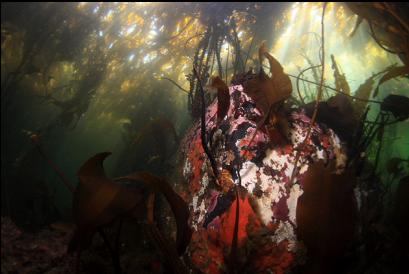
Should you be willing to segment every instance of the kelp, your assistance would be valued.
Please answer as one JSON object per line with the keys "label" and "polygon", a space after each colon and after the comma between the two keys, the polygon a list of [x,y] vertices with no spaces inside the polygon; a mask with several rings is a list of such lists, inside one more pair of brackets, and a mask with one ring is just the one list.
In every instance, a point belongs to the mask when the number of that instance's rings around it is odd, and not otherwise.
{"label": "kelp", "polygon": [[325,64],[325,24],[325,13],[327,4],[325,1],[322,9],[321,28],[321,78],[314,106],[314,109],[311,116],[310,124],[307,131],[306,135],[297,152],[294,161],[294,167],[290,178],[290,182],[286,188],[292,187],[295,178],[298,172],[298,167],[297,167],[300,156],[302,151],[303,151],[306,144],[310,137],[312,130],[312,128],[316,120],[318,112],[318,107],[322,97],[324,84]]}
{"label": "kelp", "polygon": [[[263,115],[262,119],[258,122],[256,130],[250,140],[249,146],[250,148],[258,131],[265,126],[267,132],[272,140],[277,140],[276,144],[279,145],[285,143],[288,127],[288,122],[282,112],[283,110],[282,106],[285,100],[291,96],[292,90],[291,80],[287,74],[285,74],[282,66],[273,56],[268,53],[264,41],[260,46],[258,50],[260,66],[260,72],[257,74],[253,74],[251,70],[247,73],[236,76],[232,81],[233,84],[242,84],[244,88],[244,92],[249,95],[251,99],[255,101],[257,107],[262,111]],[[269,62],[269,69],[272,76],[270,77],[264,72],[262,64],[264,58],[267,58]],[[248,153],[249,151],[244,152]]]}
{"label": "kelp", "polygon": [[121,177],[115,179],[115,181],[127,181],[142,182],[148,186],[153,187],[155,191],[163,194],[171,207],[172,211],[175,216],[177,228],[177,233],[176,240],[177,250],[179,255],[183,254],[190,240],[191,235],[191,231],[187,223],[189,216],[189,211],[187,205],[181,197],[174,191],[166,180],[162,178],[147,172],[137,172]]}
{"label": "kelp", "polygon": [[221,51],[223,43],[228,43],[234,50],[234,59],[231,61],[233,65],[233,76],[237,72],[243,72],[245,69],[244,62],[242,58],[242,54],[241,43],[236,30],[237,26],[235,19],[233,15],[238,8],[237,4],[225,4],[221,5],[212,3],[206,3],[203,7],[204,12],[200,14],[199,18],[202,24],[206,27],[196,48],[193,60],[193,66],[194,70],[189,74],[186,77],[190,84],[188,100],[188,104],[191,115],[195,118],[199,118],[201,114],[201,107],[200,82],[206,83],[212,74],[217,62],[217,75],[220,79],[227,78],[227,73],[223,76],[223,69],[221,61]]}
{"label": "kelp", "polygon": [[[324,104],[327,108],[327,110],[323,109],[319,109],[318,112],[317,120],[321,122],[320,116],[321,110],[324,117],[326,114],[330,114],[329,115],[333,121],[337,120],[341,120],[335,123],[339,122],[339,126],[332,124],[332,126],[331,127],[331,122],[327,122],[330,127],[339,128],[335,130],[339,132],[343,132],[347,131],[349,133],[354,131],[350,130],[353,126],[350,126],[351,117],[352,113],[347,113],[349,112],[344,110],[349,108],[343,107],[343,102],[345,98],[341,96],[340,96],[335,99],[332,100],[334,101],[329,101]],[[223,40],[219,41],[208,38],[208,40],[203,40],[208,43],[207,44],[203,43],[203,46],[201,50],[199,50],[197,55],[199,59],[201,56],[205,56],[205,60],[199,65],[203,68],[204,71],[206,69],[212,71],[211,67],[213,67],[211,54],[209,54],[209,50],[205,50],[204,51],[205,46],[208,49],[211,47],[214,49],[213,53],[213,63],[216,62],[220,63],[219,62],[219,58],[214,56],[219,55],[220,55],[220,47],[222,43],[223,45]],[[260,74],[260,79],[266,82],[265,86],[262,86],[261,90],[265,90],[268,92],[266,97],[265,95],[266,100],[260,99],[259,102],[260,105],[266,104],[265,111],[265,113],[268,113],[270,109],[271,111],[271,106],[270,102],[275,102],[276,98],[274,96],[278,95],[272,92],[270,93],[271,90],[274,85],[267,81],[268,76],[263,72],[261,73]],[[404,119],[404,118],[406,114],[401,114],[397,111],[395,107],[391,107],[387,102],[389,101],[387,99],[384,104],[382,109],[391,113],[398,119]],[[224,112],[227,111],[228,107],[225,103],[224,105],[220,105],[218,108],[218,120],[222,119],[223,115]],[[74,117],[75,119],[75,115],[67,108],[67,116],[63,117],[61,121],[65,120],[67,123],[75,120],[71,117]],[[267,117],[270,119],[266,119],[267,123],[272,124],[276,124],[276,116],[272,115],[270,116],[272,117]],[[374,84],[373,81],[369,81],[367,82],[368,86],[364,88],[366,92],[372,88]],[[78,119],[87,109],[87,107],[88,106],[84,105],[84,111],[78,111]],[[140,144],[140,143],[143,138],[141,137],[136,137],[135,140],[135,144]],[[191,17],[189,20],[182,29],[182,32],[193,20]],[[111,34],[109,34],[104,37],[105,41],[111,42],[110,39]],[[178,36],[181,32],[180,33],[175,35],[169,36],[170,38],[168,39],[173,39]],[[266,54],[264,56],[262,50],[260,56],[260,61],[262,58],[266,58]],[[363,99],[368,97],[365,92],[365,94],[361,96],[357,96],[362,99]],[[31,71],[35,71],[35,68],[31,68],[27,67],[27,72]],[[124,58],[126,58],[126,51],[125,49],[121,55]],[[156,136],[163,136],[168,134],[162,134],[152,133]],[[166,31],[169,27],[169,24],[165,24],[165,27]],[[270,64],[270,68],[272,67],[271,63],[275,60],[269,60]],[[158,17],[159,22],[162,22],[162,17]],[[226,66],[226,72],[224,76],[228,77],[227,76],[227,64]],[[99,10],[98,14],[103,14],[103,12]],[[204,77],[202,72],[200,72],[201,77]],[[281,99],[278,99],[277,103],[279,103]],[[312,108],[311,112],[311,116],[312,116],[313,110]],[[220,102],[224,101],[219,99],[218,101]],[[84,98],[84,101],[89,101],[88,99],[86,100]],[[55,105],[56,105],[57,101],[54,101]],[[106,89],[104,89],[103,92],[106,92]],[[251,54],[249,53],[246,55],[248,56]],[[286,78],[284,82],[288,81],[287,80]],[[164,19],[167,16],[163,16]],[[158,26],[162,25],[158,23]],[[160,32],[158,36],[161,36]],[[339,101],[337,103],[337,101],[339,97]],[[212,31],[215,32],[214,28]],[[279,70],[278,74],[281,73]],[[228,103],[227,99],[225,102]],[[108,8],[105,8],[104,10],[104,11]],[[199,34],[201,33],[197,34],[195,35],[201,35]],[[273,74],[272,70],[270,72]],[[379,85],[381,85],[381,80]],[[231,182],[226,180],[226,182]],[[106,31],[104,28],[104,32]],[[172,52],[170,55],[174,52],[170,51]],[[375,79],[371,78],[371,80]],[[171,29],[173,26],[172,24]],[[215,64],[214,67],[216,67]],[[222,77],[222,75],[219,76]],[[367,87],[370,86],[370,88]],[[63,101],[60,102],[63,103]],[[405,109],[402,110],[405,111]],[[114,14],[116,13],[115,11]],[[114,49],[115,51],[115,46]],[[239,49],[238,52],[240,51]],[[284,75],[283,78],[284,80]]]}
{"label": "kelp", "polygon": [[272,105],[276,103],[284,100],[290,97],[292,92],[292,88],[291,81],[288,75],[284,73],[284,70],[282,66],[267,50],[264,42],[259,50],[260,62],[262,62],[264,56],[269,62],[271,76],[269,80],[267,86],[262,89],[266,94],[268,98],[269,104]]}
{"label": "kelp", "polygon": [[230,103],[230,98],[229,89],[225,82],[219,77],[218,76],[214,77],[213,76],[211,83],[211,87],[217,89],[217,120],[219,124],[226,115],[229,109]]}
{"label": "kelp", "polygon": [[409,21],[407,17],[409,10],[408,6],[404,4],[383,2],[381,3],[376,2],[372,3],[346,3],[350,10],[359,16],[357,22],[364,20],[368,22],[373,39],[382,49],[390,53],[398,55],[407,68],[409,68]]}
{"label": "kelp", "polygon": [[173,272],[171,273],[180,274],[187,273],[187,270],[178,256],[176,251],[176,247],[170,242],[165,239],[157,227],[155,223],[154,216],[155,193],[151,193],[148,198],[147,205],[147,223],[146,228],[157,249],[163,257],[165,262],[169,265]]}
{"label": "kelp", "polygon": [[179,139],[176,130],[172,122],[165,118],[158,118],[153,120],[146,123],[133,139],[131,146],[135,147],[142,146],[145,144],[149,143],[149,141],[153,141],[152,145],[153,145],[152,149],[154,154],[155,159],[149,158],[151,159],[147,161],[153,162],[151,161],[158,159],[163,163],[169,157],[173,147],[171,141],[174,145],[178,145]]}
{"label": "kelp", "polygon": [[354,100],[353,104],[354,108],[354,110],[358,113],[362,113],[365,109],[367,105],[367,101],[366,100],[370,97],[372,90],[373,92],[373,87],[375,83],[375,75],[372,76],[365,80],[365,82],[361,84],[355,92],[355,97],[360,99],[362,100]]}
{"label": "kelp", "polygon": [[383,101],[381,105],[381,110],[391,112],[395,118],[399,121],[403,121],[409,118],[409,98],[405,96],[395,95],[391,94],[386,97]]}
{"label": "kelp", "polygon": [[93,236],[100,228],[109,224],[120,217],[128,216],[136,209],[144,207],[142,195],[138,190],[129,189],[114,182],[106,176],[103,166],[103,162],[111,153],[107,152],[97,154],[89,159],[82,165],[77,174],[79,179],[79,183],[75,190],[73,200],[73,216],[76,226],[75,232],[68,249],[69,252],[79,251],[87,248],[91,243]]}
{"label": "kelp", "polygon": [[145,138],[149,138],[154,139],[156,144],[158,145],[163,142],[163,136],[171,136],[176,144],[178,141],[178,136],[176,132],[175,128],[172,122],[165,118],[158,118],[148,122],[139,132],[134,138],[133,143],[135,146],[140,145]]}
{"label": "kelp", "polygon": [[74,187],[69,181],[66,176],[61,170],[48,156],[45,152],[41,145],[41,135],[37,133],[34,133],[29,136],[31,141],[41,155],[47,163],[54,171],[59,177],[66,187],[72,192],[74,192]]}
{"label": "kelp", "polygon": [[[318,103],[318,110],[316,118],[317,122],[326,124],[330,128],[344,141],[351,143],[353,138],[353,135],[358,125],[358,118],[348,97],[343,94],[338,94],[323,102]],[[314,109],[314,104],[313,102],[304,106],[307,116],[312,117]]]}
{"label": "kelp", "polygon": [[[39,131],[44,132],[44,134],[58,126],[64,127],[72,130],[75,129],[82,117],[87,112],[98,89],[104,79],[107,68],[105,56],[98,58],[93,58],[96,56],[101,54],[101,48],[97,44],[95,51],[89,57],[90,60],[88,61],[80,79],[76,80],[71,80],[68,84],[57,87],[50,91],[44,90],[45,96],[39,96],[43,98],[43,102],[47,102],[52,104],[60,109],[60,112],[53,121]],[[73,96],[69,99],[61,100],[56,99],[52,94],[57,93],[57,91],[63,91],[66,93],[74,92]],[[78,71],[80,66],[78,65]]]}
{"label": "kelp", "polygon": [[350,95],[350,88],[348,82],[347,82],[345,74],[342,74],[333,54],[331,54],[332,68],[334,72],[333,73],[335,81],[335,89],[342,92],[347,95]]}
{"label": "kelp", "polygon": [[197,79],[200,93],[199,92],[201,99],[201,106],[200,125],[201,141],[203,149],[205,152],[210,162],[215,180],[217,185],[219,185],[218,180],[219,174],[217,166],[217,164],[211,151],[208,146],[208,135],[206,131],[206,116],[205,118],[206,113],[204,97],[204,90],[202,84],[200,80],[200,77],[196,69],[197,68],[193,68],[193,72],[194,74]]}
{"label": "kelp", "polygon": [[292,90],[291,80],[287,74],[285,74],[282,66],[273,56],[268,53],[264,42],[259,49],[259,61],[261,65],[263,61],[266,57],[267,58],[270,68],[271,77],[265,74],[261,66],[259,74],[248,81],[244,83],[244,92],[248,94],[255,102],[258,108],[260,108],[266,116],[272,106],[287,99],[291,96]]}
{"label": "kelp", "polygon": [[[325,124],[331,128],[345,141],[351,145],[353,141],[355,134],[362,129],[359,123],[359,119],[364,113],[374,86],[376,78],[383,74],[374,92],[374,97],[377,95],[380,85],[389,80],[407,73],[406,67],[396,67],[396,65],[392,65],[381,71],[372,75],[362,84],[358,88],[355,92],[355,96],[349,95],[349,86],[344,75],[340,73],[337,65],[333,56],[331,56],[333,59],[333,65],[336,88],[339,94],[329,98],[328,100],[318,104],[317,121]],[[382,101],[376,101],[381,107],[382,111],[391,112],[398,121],[402,121],[408,118],[409,101],[407,97],[395,95],[389,95]],[[303,106],[306,110],[307,115],[312,117],[314,107],[312,102]],[[386,124],[391,121],[385,121]]]}
{"label": "kelp", "polygon": [[344,253],[348,244],[352,241],[354,233],[356,217],[356,204],[354,198],[354,188],[356,184],[356,180],[352,170],[347,171],[339,175],[335,174],[334,162],[330,162],[326,166],[323,161],[319,161],[310,165],[305,175],[303,182],[303,194],[298,200],[296,216],[297,220],[297,235],[305,244],[307,248],[309,256],[306,266],[306,273],[329,273],[335,263]]}
{"label": "kelp", "polygon": [[322,65],[310,65],[309,67],[302,70],[300,72],[297,76],[296,85],[298,95],[301,102],[304,106],[305,103],[304,99],[301,94],[299,86],[300,79],[302,78],[303,74],[309,70],[312,70],[314,74],[314,80],[316,81],[315,77],[319,77],[318,76],[316,72],[316,69]]}
{"label": "kelp", "polygon": [[[108,152],[104,152],[95,155],[89,159],[83,164],[78,172],[78,176],[80,181],[74,193],[73,202],[73,214],[76,227],[74,234],[68,246],[68,252],[76,252],[79,254],[90,245],[93,237],[97,232],[101,235],[113,258],[116,273],[121,273],[120,267],[118,249],[111,246],[103,228],[108,225],[119,219],[120,223],[117,234],[117,242],[118,242],[122,221],[125,218],[141,217],[144,211],[147,209],[148,225],[148,232],[160,250],[169,256],[167,261],[175,271],[175,273],[185,273],[184,269],[179,260],[178,255],[183,254],[190,240],[191,235],[191,231],[187,223],[189,215],[188,207],[181,197],[177,194],[165,180],[148,172],[137,172],[111,180],[106,175],[103,166],[103,161],[112,153]],[[153,221],[153,198],[151,194],[146,205],[140,188],[135,189],[125,187],[113,181],[133,181],[142,182],[147,186],[154,189],[157,192],[163,193],[169,203],[176,218],[177,230],[176,247],[172,248],[172,243],[166,242]]]}
{"label": "kelp", "polygon": [[378,95],[379,91],[379,87],[385,82],[398,77],[402,77],[404,76],[409,77],[409,67],[405,66],[394,66],[387,70],[387,71],[384,75],[379,81],[377,86],[374,92],[373,97],[375,97]]}
{"label": "kelp", "polygon": [[353,103],[354,109],[357,115],[362,115],[369,101],[370,96],[373,91],[373,86],[374,88],[376,78],[380,75],[384,74],[386,72],[390,71],[396,65],[392,65],[381,71],[374,74],[365,80],[357,89],[354,93],[354,98]]}
{"label": "kelp", "polygon": [[362,24],[363,20],[363,18],[362,17],[358,17],[356,21],[355,25],[353,29],[350,33],[349,35],[348,33],[348,37],[353,37],[361,24]]}

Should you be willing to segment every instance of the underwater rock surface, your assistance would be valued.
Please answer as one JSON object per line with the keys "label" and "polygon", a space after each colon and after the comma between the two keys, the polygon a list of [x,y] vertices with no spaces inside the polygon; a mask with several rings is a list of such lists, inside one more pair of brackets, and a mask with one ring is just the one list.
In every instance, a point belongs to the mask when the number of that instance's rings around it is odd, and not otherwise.
{"label": "underwater rock surface", "polygon": [[[230,107],[224,120],[217,124],[217,103],[213,102],[208,108],[206,114],[206,131],[213,134],[210,142],[213,155],[216,161],[219,175],[218,184],[214,178],[209,161],[202,147],[199,122],[192,127],[182,143],[181,158],[184,162],[182,174],[186,185],[181,194],[189,204],[191,214],[190,224],[194,231],[188,250],[189,263],[198,270],[205,273],[217,273],[225,271],[229,263],[235,263],[240,271],[259,273],[270,270],[276,273],[283,273],[303,260],[305,251],[296,234],[297,221],[296,214],[298,198],[303,194],[303,179],[311,163],[322,160],[326,163],[331,160],[335,160],[337,173],[343,170],[346,159],[345,151],[337,135],[330,129],[314,125],[298,161],[298,172],[293,184],[290,185],[297,150],[304,140],[310,125],[310,120],[301,109],[292,110],[288,117],[289,130],[284,142],[278,134],[273,134],[257,128],[257,122],[263,118],[263,112],[257,108],[255,103],[243,90],[241,85],[229,86],[230,100]],[[235,189],[239,184],[239,210],[237,239],[238,252],[234,262],[229,262],[235,225],[237,207]]]}
{"label": "underwater rock surface", "polygon": [[6,217],[1,217],[1,273],[74,273],[74,258],[66,254],[67,244],[69,240],[71,232],[61,228],[56,224],[51,228],[46,228],[36,233],[29,233],[21,231],[13,222],[12,220]]}

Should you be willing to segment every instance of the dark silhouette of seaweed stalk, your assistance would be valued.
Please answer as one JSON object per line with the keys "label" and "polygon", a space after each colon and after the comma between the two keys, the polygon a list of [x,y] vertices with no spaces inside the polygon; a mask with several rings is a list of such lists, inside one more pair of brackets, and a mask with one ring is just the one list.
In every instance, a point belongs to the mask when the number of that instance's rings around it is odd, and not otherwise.
{"label": "dark silhouette of seaweed stalk", "polygon": [[291,187],[298,172],[297,167],[298,162],[306,143],[309,138],[318,113],[318,106],[322,96],[323,90],[324,79],[325,65],[325,59],[324,28],[324,17],[327,4],[326,1],[323,5],[322,17],[321,22],[321,32],[322,32],[321,36],[322,42],[321,40],[322,45],[321,49],[322,55],[322,66],[321,79],[315,104],[314,109],[308,130],[305,138],[298,150],[295,158],[293,171],[292,172],[290,180],[288,187]]}
{"label": "dark silhouette of seaweed stalk", "polygon": [[202,84],[196,68],[193,68],[193,71],[198,81],[201,97],[201,138],[202,146],[205,152],[209,159],[216,182],[217,185],[219,185],[218,180],[218,175],[219,175],[216,162],[207,145],[206,128],[205,113],[206,115],[204,92]]}

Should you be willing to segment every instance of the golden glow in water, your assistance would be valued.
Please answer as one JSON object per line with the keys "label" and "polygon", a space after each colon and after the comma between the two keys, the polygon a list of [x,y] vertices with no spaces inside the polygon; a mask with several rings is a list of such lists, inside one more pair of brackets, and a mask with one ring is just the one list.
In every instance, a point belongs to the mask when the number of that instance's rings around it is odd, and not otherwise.
{"label": "golden glow in water", "polygon": [[[333,87],[333,74],[330,55],[333,54],[339,66],[345,75],[352,91],[356,90],[368,77],[390,65],[396,63],[401,64],[401,61],[394,55],[390,54],[383,50],[373,41],[368,32],[368,28],[366,23],[362,23],[353,37],[348,37],[355,25],[357,16],[353,14],[342,3],[329,3],[326,9],[324,25],[325,27],[325,79],[326,83]],[[284,19],[279,25],[281,26],[280,33],[272,49],[273,54],[284,66],[287,73],[297,75],[301,70],[310,66],[305,56],[307,56],[314,65],[321,64],[320,60],[322,3],[295,3],[286,13]],[[313,80],[311,72],[307,72],[303,77]]]}

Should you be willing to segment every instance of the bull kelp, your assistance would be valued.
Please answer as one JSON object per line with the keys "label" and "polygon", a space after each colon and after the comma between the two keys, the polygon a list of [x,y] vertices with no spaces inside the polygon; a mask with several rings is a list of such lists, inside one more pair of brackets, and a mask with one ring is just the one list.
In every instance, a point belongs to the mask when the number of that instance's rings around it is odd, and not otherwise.
{"label": "bull kelp", "polygon": [[393,273],[404,273],[409,259],[409,203],[409,4],[374,2],[368,3],[210,3],[95,3],[2,3],[1,46],[1,273]]}

